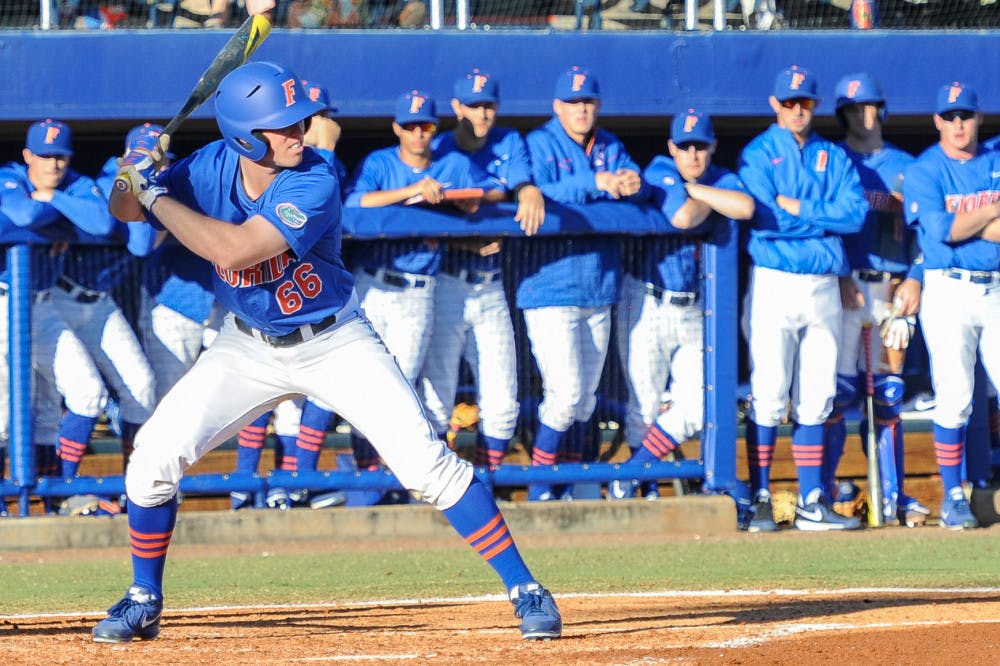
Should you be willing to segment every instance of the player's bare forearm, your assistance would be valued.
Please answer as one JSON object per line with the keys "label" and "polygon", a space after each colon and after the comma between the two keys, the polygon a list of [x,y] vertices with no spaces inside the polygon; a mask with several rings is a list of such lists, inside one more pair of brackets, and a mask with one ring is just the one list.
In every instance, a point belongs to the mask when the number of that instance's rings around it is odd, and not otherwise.
{"label": "player's bare forearm", "polygon": [[525,185],[517,191],[518,208],[514,218],[526,235],[532,237],[544,223],[545,211],[544,198],[540,189],[534,185]]}
{"label": "player's bare forearm", "polygon": [[146,221],[146,212],[131,190],[124,192],[116,188],[112,190],[109,200],[109,212],[117,219],[124,222],[137,221]]}
{"label": "player's bare forearm", "polygon": [[714,187],[695,183],[687,183],[686,188],[690,197],[707,204],[715,211],[727,218],[739,220],[747,220],[753,217],[755,209],[754,199],[748,194],[740,191]]}
{"label": "player's bare forearm", "polygon": [[949,242],[960,242],[981,234],[989,224],[996,221],[1000,214],[1000,203],[995,203],[970,211],[964,211],[956,213],[950,230],[949,237]]}
{"label": "player's bare forearm", "polygon": [[922,285],[919,280],[912,278],[907,278],[899,285],[894,294],[894,307],[897,301],[899,303],[897,316],[903,317],[915,315],[919,310],[922,289]]}
{"label": "player's bare forearm", "polygon": [[151,211],[169,232],[191,251],[225,270],[239,270],[252,266],[288,250],[288,243],[278,230],[264,217],[257,215],[238,225],[206,216],[191,209],[168,196],[161,196],[154,202]]}
{"label": "player's bare forearm", "polygon": [[775,199],[777,206],[791,215],[798,217],[800,214],[801,208],[801,204],[800,200],[789,197],[785,195],[778,194]]}
{"label": "player's bare forearm", "polygon": [[982,229],[981,237],[986,240],[1000,243],[1000,219],[993,219]]}
{"label": "player's bare forearm", "polygon": [[682,229],[687,230],[696,228],[706,219],[712,211],[711,207],[707,203],[691,198],[690,198],[682,204],[670,219],[671,225],[678,229]]}

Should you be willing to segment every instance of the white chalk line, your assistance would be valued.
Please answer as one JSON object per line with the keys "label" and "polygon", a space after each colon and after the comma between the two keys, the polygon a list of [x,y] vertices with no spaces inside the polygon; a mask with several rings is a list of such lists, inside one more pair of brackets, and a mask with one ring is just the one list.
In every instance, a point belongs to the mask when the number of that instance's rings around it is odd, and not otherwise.
{"label": "white chalk line", "polygon": [[[720,598],[818,595],[829,596],[848,596],[862,594],[894,595],[901,594],[916,594],[950,596],[958,594],[1000,594],[1000,587],[949,588],[859,587],[855,588],[827,589],[815,588],[762,590],[744,589],[704,590],[678,590],[635,592],[590,593],[574,592],[554,594],[557,600],[564,599],[692,598]],[[501,601],[508,600],[505,595],[494,594],[475,596],[435,597],[280,604],[223,605],[180,608],[167,607],[168,614],[226,611],[298,610],[391,606],[420,606],[434,604],[471,603]],[[107,613],[101,609],[84,611],[31,614],[0,614],[0,620],[23,620],[53,618],[103,616]]]}

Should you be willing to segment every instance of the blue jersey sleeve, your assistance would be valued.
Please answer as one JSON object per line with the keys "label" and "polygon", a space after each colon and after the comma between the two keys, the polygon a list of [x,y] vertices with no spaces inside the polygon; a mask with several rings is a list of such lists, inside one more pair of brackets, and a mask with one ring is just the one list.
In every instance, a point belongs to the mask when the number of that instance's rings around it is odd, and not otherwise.
{"label": "blue jersey sleeve", "polygon": [[362,195],[383,189],[382,184],[389,180],[389,170],[382,151],[378,151],[366,157],[358,169],[348,188],[344,201],[344,207],[360,207]]}
{"label": "blue jersey sleeve", "polygon": [[331,178],[329,170],[325,168],[308,171],[290,170],[283,172],[264,195],[266,199],[258,213],[269,220],[282,234],[297,258],[303,258],[320,238],[329,232],[330,226],[340,221],[341,204],[338,184],[336,178]]}

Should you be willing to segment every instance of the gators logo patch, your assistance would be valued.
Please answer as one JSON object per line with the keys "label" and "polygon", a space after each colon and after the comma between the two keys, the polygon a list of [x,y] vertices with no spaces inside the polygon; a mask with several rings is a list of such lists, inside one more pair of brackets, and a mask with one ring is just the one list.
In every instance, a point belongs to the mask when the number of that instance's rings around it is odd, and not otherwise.
{"label": "gators logo patch", "polygon": [[298,229],[304,226],[307,220],[307,216],[297,208],[294,204],[288,203],[282,203],[277,205],[276,212],[280,220],[289,227],[293,229]]}

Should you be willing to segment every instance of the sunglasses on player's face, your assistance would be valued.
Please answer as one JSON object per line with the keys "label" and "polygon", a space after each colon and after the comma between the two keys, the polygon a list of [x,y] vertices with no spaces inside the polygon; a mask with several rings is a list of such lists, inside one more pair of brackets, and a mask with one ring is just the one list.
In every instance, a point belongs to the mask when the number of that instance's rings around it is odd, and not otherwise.
{"label": "sunglasses on player's face", "polygon": [[789,99],[783,100],[780,103],[783,108],[791,110],[798,106],[799,106],[805,111],[812,111],[816,105],[816,100],[809,98],[793,98]]}
{"label": "sunglasses on player's face", "polygon": [[706,151],[710,148],[710,144],[697,141],[686,141],[675,145],[676,145],[677,149],[683,152],[688,152],[692,147],[696,151]]}
{"label": "sunglasses on player's face", "polygon": [[412,122],[400,125],[405,132],[412,132],[419,128],[426,134],[430,134],[436,131],[437,127],[434,123],[428,122]]}
{"label": "sunglasses on player's face", "polygon": [[973,119],[977,113],[969,110],[950,110],[938,115],[946,122],[952,122],[957,118],[966,121]]}

